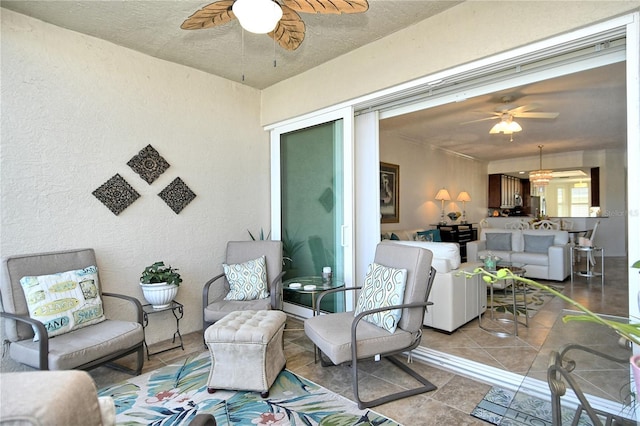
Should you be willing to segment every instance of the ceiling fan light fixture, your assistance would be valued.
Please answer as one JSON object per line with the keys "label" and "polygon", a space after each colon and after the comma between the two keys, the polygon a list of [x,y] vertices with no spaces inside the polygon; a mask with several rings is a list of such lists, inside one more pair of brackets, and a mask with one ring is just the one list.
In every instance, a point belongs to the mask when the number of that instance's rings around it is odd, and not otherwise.
{"label": "ceiling fan light fixture", "polygon": [[489,133],[492,134],[502,133],[505,134],[510,134],[522,131],[521,127],[518,123],[514,121],[511,115],[505,114],[497,124],[492,127]]}
{"label": "ceiling fan light fixture", "polygon": [[234,14],[244,29],[250,32],[258,34],[265,34],[273,31],[283,15],[280,5],[272,0],[237,0],[232,4],[232,9]]}

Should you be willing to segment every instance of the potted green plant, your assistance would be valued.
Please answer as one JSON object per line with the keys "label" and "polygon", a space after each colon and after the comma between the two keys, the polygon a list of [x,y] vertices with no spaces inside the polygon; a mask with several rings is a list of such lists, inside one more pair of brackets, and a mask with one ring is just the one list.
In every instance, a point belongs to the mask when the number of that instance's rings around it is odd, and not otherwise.
{"label": "potted green plant", "polygon": [[286,271],[290,271],[295,268],[293,268],[293,260],[295,253],[301,249],[305,242],[290,237],[288,231],[284,228],[282,237],[283,249],[283,269]]}
{"label": "potted green plant", "polygon": [[171,303],[177,295],[178,289],[182,279],[176,268],[166,265],[161,261],[154,263],[143,270],[140,279],[140,283],[145,299],[152,305],[154,309],[161,309],[169,307]]}

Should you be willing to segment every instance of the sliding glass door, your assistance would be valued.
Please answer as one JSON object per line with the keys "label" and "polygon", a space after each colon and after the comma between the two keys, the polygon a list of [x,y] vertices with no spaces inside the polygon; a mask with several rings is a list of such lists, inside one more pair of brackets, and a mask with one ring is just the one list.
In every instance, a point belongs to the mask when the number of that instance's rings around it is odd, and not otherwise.
{"label": "sliding glass door", "polygon": [[[285,279],[305,283],[312,277],[321,277],[324,268],[331,268],[334,282],[350,284],[352,275],[351,222],[352,201],[351,168],[351,139],[345,128],[345,122],[351,120],[342,117],[291,130],[281,129],[276,138],[272,135],[272,155],[277,154],[277,161],[272,161],[272,190],[275,195],[272,199],[272,227],[276,232],[273,237],[283,240]],[[284,289],[285,311],[304,317],[310,317],[314,294],[309,292]],[[344,296],[324,298],[320,309],[329,312],[343,311],[347,302]]]}

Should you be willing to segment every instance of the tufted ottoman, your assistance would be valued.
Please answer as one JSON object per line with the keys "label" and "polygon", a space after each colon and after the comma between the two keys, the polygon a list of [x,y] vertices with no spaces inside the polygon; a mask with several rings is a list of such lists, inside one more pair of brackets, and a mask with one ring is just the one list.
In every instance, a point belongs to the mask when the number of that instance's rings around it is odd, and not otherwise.
{"label": "tufted ottoman", "polygon": [[261,392],[261,397],[266,398],[269,393],[269,389],[286,363],[283,346],[283,334],[286,318],[286,314],[280,311],[272,310],[263,310],[253,311],[233,311],[206,329],[204,336],[212,357],[212,364],[207,385],[209,393],[213,393],[217,389],[248,390]]}

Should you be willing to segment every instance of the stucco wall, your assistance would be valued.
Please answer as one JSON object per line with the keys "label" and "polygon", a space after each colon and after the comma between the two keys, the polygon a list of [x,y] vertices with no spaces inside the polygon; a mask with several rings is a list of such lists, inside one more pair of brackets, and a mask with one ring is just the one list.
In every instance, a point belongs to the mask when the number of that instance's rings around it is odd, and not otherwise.
{"label": "stucco wall", "polygon": [[617,1],[504,1],[467,1],[431,18],[372,43],[283,82],[274,85],[262,91],[262,124],[269,124],[323,108],[459,65],[524,45],[610,18],[640,7],[639,0]]}
{"label": "stucco wall", "polygon": [[[137,282],[143,267],[160,259],[179,268],[184,280],[177,299],[186,306],[180,330],[187,333],[201,328],[201,292],[204,281],[220,272],[227,240],[249,240],[247,229],[256,232],[269,226],[269,160],[268,135],[259,124],[260,93],[254,89],[35,20],[3,9],[2,13],[1,232],[0,254],[5,255],[85,247],[95,247],[104,289],[143,298]],[[117,217],[94,197],[91,192],[118,172],[142,196]],[[172,165],[150,186],[127,166],[127,161],[149,143]],[[156,195],[178,176],[198,195],[178,216]],[[175,322],[168,312],[153,316],[147,335],[150,342],[171,338]]]}

